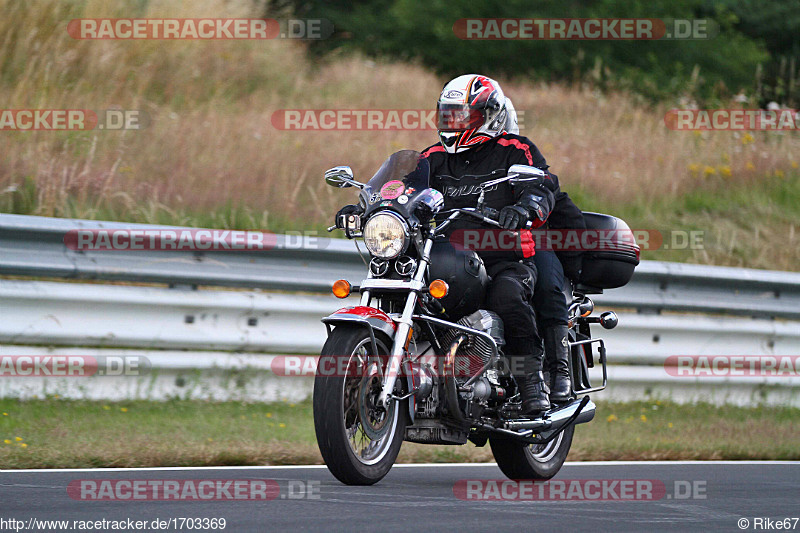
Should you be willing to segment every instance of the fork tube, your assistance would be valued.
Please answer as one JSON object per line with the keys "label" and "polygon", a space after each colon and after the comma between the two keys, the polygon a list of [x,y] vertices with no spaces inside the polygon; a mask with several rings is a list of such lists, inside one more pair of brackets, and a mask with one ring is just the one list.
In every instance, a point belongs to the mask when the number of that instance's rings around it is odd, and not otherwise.
{"label": "fork tube", "polygon": [[[413,325],[412,317],[417,303],[418,295],[417,291],[410,291],[401,317],[396,320],[398,324],[394,339],[391,355],[387,364],[387,370],[384,376],[383,386],[377,403],[387,408],[399,373],[409,332]],[[430,254],[434,240],[430,238],[425,241],[423,252],[416,272],[413,279],[417,281],[423,281],[430,259]]]}

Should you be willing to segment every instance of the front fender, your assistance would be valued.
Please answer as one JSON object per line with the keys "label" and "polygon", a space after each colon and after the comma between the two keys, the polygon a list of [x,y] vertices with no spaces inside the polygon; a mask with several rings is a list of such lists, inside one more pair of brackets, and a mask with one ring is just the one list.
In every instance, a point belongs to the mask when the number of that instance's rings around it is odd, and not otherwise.
{"label": "front fender", "polygon": [[[355,324],[362,325],[368,328],[373,337],[375,330],[380,331],[388,337],[390,341],[393,340],[397,327],[396,323],[387,314],[381,310],[376,308],[364,306],[352,306],[339,309],[330,315],[321,320],[329,329],[330,335],[330,325]],[[407,403],[409,411],[409,418],[413,424],[415,412],[416,399],[413,395]],[[413,390],[414,385],[413,376],[406,376],[408,384],[408,390]]]}
{"label": "front fender", "polygon": [[352,306],[339,309],[330,315],[321,320],[327,326],[341,324],[358,324],[363,325],[371,329],[372,331],[377,330],[383,333],[392,341],[397,328],[396,323],[383,311],[376,308],[364,306]]}

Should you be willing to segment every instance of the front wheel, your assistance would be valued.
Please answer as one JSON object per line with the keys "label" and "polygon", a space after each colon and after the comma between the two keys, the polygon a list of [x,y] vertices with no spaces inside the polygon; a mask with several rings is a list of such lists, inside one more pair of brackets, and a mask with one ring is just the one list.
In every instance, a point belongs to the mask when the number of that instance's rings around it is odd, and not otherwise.
{"label": "front wheel", "polygon": [[375,338],[379,354],[371,354],[371,337],[365,327],[341,325],[335,328],[322,349],[315,380],[313,396],[313,409],[316,437],[321,454],[328,468],[337,479],[348,485],[371,485],[382,479],[391,468],[399,452],[404,436],[406,419],[400,402],[392,401],[388,409],[377,408],[377,400],[382,388],[382,377],[387,358],[376,356],[389,354],[389,350],[380,337]]}
{"label": "front wheel", "polygon": [[494,457],[501,471],[509,478],[515,480],[548,480],[557,474],[566,459],[571,446],[575,428],[574,423],[560,433],[552,441],[540,445],[528,444],[502,437],[490,437],[490,446]]}

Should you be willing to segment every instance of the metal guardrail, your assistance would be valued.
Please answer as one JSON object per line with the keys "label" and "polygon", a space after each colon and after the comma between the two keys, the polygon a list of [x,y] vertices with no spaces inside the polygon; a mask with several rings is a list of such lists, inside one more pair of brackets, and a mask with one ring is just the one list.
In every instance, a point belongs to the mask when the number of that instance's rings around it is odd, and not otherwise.
{"label": "metal guardrail", "polygon": [[[107,251],[85,252],[68,249],[64,243],[64,234],[73,229],[171,229],[163,226],[50,218],[0,214],[0,274],[92,280],[147,282],[181,285],[203,285],[328,293],[333,281],[340,278],[360,280],[367,272],[352,242],[341,239],[277,236],[275,248],[264,251],[221,251],[199,252],[177,251]],[[714,267],[677,263],[642,261],[627,287],[611,290],[595,299],[598,303],[609,306],[635,308],[642,311],[682,311],[791,319],[800,319],[800,273],[755,270],[729,267]]]}
{"label": "metal guardrail", "polygon": [[[0,280],[0,353],[55,353],[83,348],[99,353],[141,353],[153,359],[155,365],[180,373],[188,367],[200,369],[224,368],[233,356],[252,361],[277,353],[317,353],[325,338],[325,328],[318,320],[343,304],[329,293],[331,282],[342,277],[360,281],[366,270],[351,242],[338,239],[278,236],[274,250],[225,252],[125,251],[79,252],[65,247],[64,236],[71,229],[165,229],[158,226],[0,215],[0,275],[168,284],[172,288],[7,279]],[[800,355],[800,274],[646,261],[639,266],[630,285],[596,296],[597,305],[619,309],[621,327],[601,333],[607,341],[612,367],[609,375],[618,382],[641,385],[640,391],[652,386],[685,388],[691,380],[670,378],[662,365],[668,355]],[[705,395],[717,385],[727,385],[731,397],[740,402],[742,386],[783,385],[785,399],[800,405],[800,377],[697,382]],[[250,290],[193,290],[196,286],[245,288]],[[268,293],[257,289],[306,292],[311,294]],[[292,387],[284,383],[268,387]]]}
{"label": "metal guardrail", "polygon": [[[6,280],[0,280],[0,300],[5,310],[0,321],[0,343],[23,345],[100,347],[108,349],[187,350],[194,352],[219,351],[253,353],[318,353],[327,335],[320,319],[345,304],[332,296],[217,290],[190,290],[112,285]],[[800,328],[796,322],[688,315],[655,315],[619,312],[621,327],[609,331],[596,329],[611,345],[611,362],[631,364],[656,365],[663,363],[665,355],[767,354],[797,355],[800,347]]]}
{"label": "metal guardrail", "polygon": [[87,252],[69,249],[63,241],[68,231],[80,229],[192,229],[140,224],[66,219],[0,214],[0,274],[71,279],[162,283],[176,285],[200,285],[316,292],[329,292],[332,282],[344,276],[359,277],[366,271],[352,244],[346,240],[277,235],[274,249],[260,251],[214,251],[202,252],[180,251],[105,251]]}

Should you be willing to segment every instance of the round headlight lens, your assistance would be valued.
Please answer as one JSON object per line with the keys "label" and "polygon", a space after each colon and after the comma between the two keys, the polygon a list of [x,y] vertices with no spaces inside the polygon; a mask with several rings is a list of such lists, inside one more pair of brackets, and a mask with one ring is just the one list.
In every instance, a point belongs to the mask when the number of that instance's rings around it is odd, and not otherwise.
{"label": "round headlight lens", "polygon": [[396,215],[388,213],[380,213],[370,218],[366,223],[363,232],[364,240],[367,248],[373,256],[384,259],[391,259],[396,257],[404,251],[408,242],[408,232],[407,227],[403,220]]}

